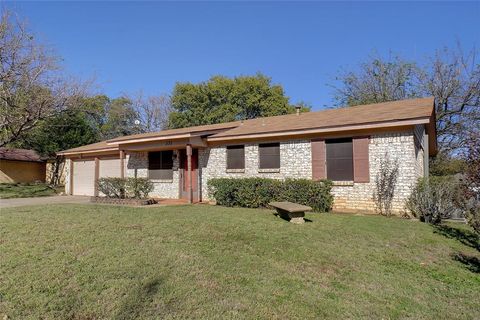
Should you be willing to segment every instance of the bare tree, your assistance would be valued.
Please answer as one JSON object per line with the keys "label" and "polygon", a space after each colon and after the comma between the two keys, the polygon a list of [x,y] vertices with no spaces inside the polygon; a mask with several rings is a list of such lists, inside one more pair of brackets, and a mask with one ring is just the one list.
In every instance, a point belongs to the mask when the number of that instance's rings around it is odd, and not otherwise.
{"label": "bare tree", "polygon": [[480,118],[480,65],[476,59],[476,50],[473,49],[465,54],[459,44],[455,50],[445,48],[436,52],[435,56],[429,60],[426,66],[418,70],[417,75],[420,92],[424,95],[434,96],[436,101],[437,129],[440,143],[444,151],[449,151],[466,146],[468,133],[478,129]]}
{"label": "bare tree", "polygon": [[384,59],[378,56],[371,56],[364,62],[360,64],[360,68],[358,72],[351,71],[343,72],[335,79],[342,84],[339,86],[334,86],[335,90],[335,98],[337,102],[337,106],[350,106],[398,100],[405,99],[418,96],[419,94],[415,81],[416,65],[397,56],[392,56],[387,59]]}
{"label": "bare tree", "polygon": [[467,165],[462,182],[462,189],[464,197],[464,201],[461,205],[465,212],[467,220],[471,227],[480,235],[480,129],[479,131],[470,134],[468,142],[464,152],[465,152],[464,156],[466,160]]}
{"label": "bare tree", "polygon": [[130,97],[129,97],[137,114],[141,129],[144,132],[150,132],[162,130],[167,127],[169,115],[171,111],[171,104],[170,97],[167,95],[145,96],[142,91]]}
{"label": "bare tree", "polygon": [[39,121],[55,115],[75,105],[76,100],[85,92],[86,86],[72,79],[68,79],[62,76],[59,66],[59,58],[50,49],[38,42],[32,33],[28,31],[25,24],[15,15],[7,9],[2,9],[0,25],[0,140],[0,147],[19,139],[21,135],[36,126]]}
{"label": "bare tree", "polygon": [[448,152],[465,147],[467,133],[477,127],[480,120],[480,66],[476,59],[477,50],[473,49],[465,54],[459,45],[454,50],[446,48],[436,52],[434,56],[422,64],[408,61],[398,57],[384,59],[380,57],[369,58],[366,62],[361,64],[358,71],[351,71],[340,74],[336,80],[340,82],[340,86],[334,86],[336,94],[335,96],[338,106],[350,106],[369,103],[376,103],[417,97],[434,96],[436,101],[436,109],[438,136],[441,151]]}

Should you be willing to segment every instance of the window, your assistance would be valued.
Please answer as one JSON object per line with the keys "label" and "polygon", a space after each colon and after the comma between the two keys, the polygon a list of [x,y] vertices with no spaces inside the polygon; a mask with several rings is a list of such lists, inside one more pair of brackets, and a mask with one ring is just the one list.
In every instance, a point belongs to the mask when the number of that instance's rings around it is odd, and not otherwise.
{"label": "window", "polygon": [[148,163],[149,174],[148,172],[149,179],[164,180],[173,180],[173,151],[169,150],[167,151],[153,152],[149,152],[149,165]]}
{"label": "window", "polygon": [[245,154],[244,145],[238,145],[234,146],[227,146],[227,169],[245,169]]}
{"label": "window", "polygon": [[353,151],[352,138],[348,139],[338,139],[326,140],[326,151],[327,173],[327,179],[335,181],[353,181]]}
{"label": "window", "polygon": [[259,144],[259,156],[260,160],[259,167],[261,169],[280,169],[280,143],[269,143],[267,144]]}

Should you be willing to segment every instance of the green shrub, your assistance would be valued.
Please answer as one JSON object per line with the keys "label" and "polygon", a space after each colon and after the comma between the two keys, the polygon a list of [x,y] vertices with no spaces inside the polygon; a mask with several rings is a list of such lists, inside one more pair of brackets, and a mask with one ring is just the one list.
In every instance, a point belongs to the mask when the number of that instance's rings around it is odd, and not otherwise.
{"label": "green shrub", "polygon": [[406,204],[406,208],[416,217],[423,221],[434,224],[440,223],[442,219],[449,218],[453,212],[460,210],[459,205],[462,201],[462,196],[459,181],[453,177],[439,177],[431,176],[427,179],[420,179],[411,194]]}
{"label": "green shrub", "polygon": [[468,198],[466,198],[462,206],[463,210],[464,208],[466,218],[468,223],[474,230],[477,234],[480,234],[480,199],[476,199],[472,197]]}
{"label": "green shrub", "polygon": [[154,190],[154,186],[153,184],[149,179],[145,178],[127,178],[125,186],[126,192],[129,198],[130,197],[138,199],[143,199],[148,198],[149,193]]}
{"label": "green shrub", "polygon": [[232,207],[262,208],[267,207],[269,202],[274,201],[289,201],[310,206],[316,211],[323,212],[330,210],[333,202],[333,197],[331,193],[332,184],[329,180],[315,181],[304,179],[290,179],[282,180],[262,178],[243,178],[239,179],[223,178],[216,178],[208,180],[208,187],[210,196],[216,200],[217,204]]}
{"label": "green shrub", "polygon": [[149,194],[153,189],[154,187],[152,182],[146,178],[118,178],[109,177],[98,179],[98,190],[103,193],[106,197],[113,198],[132,198],[143,199],[147,198]]}
{"label": "green shrub", "polygon": [[125,189],[126,179],[122,178],[118,178],[109,177],[105,178],[99,178],[97,182],[98,190],[103,193],[106,197],[113,198],[121,198],[121,199],[125,198],[125,193],[126,195]]}

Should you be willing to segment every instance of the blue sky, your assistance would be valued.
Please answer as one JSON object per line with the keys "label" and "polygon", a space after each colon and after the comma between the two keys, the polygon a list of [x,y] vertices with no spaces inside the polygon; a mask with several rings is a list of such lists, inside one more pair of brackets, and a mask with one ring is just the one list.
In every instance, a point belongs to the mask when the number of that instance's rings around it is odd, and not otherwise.
{"label": "blue sky", "polygon": [[218,74],[230,76],[264,73],[283,86],[292,103],[305,101],[316,109],[332,105],[333,90],[327,85],[333,83],[336,73],[343,69],[351,69],[374,52],[386,56],[391,50],[407,58],[420,61],[442,46],[454,46],[458,39],[465,49],[480,45],[480,1],[474,2],[355,2],[351,3],[317,2],[110,2],[8,2],[9,6],[27,19],[32,29],[45,41],[52,45],[63,58],[66,71],[81,77],[88,77],[95,73],[101,91],[112,97],[141,90],[148,94],[170,93],[176,81],[200,82]]}

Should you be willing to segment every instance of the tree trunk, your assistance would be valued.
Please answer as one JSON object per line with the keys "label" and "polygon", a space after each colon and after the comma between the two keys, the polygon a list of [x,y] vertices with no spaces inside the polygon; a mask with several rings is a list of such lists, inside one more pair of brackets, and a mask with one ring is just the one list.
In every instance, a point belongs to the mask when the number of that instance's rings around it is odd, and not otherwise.
{"label": "tree trunk", "polygon": [[64,157],[60,156],[57,156],[53,164],[51,177],[50,178],[50,184],[54,186],[58,186],[59,185],[63,170],[65,164]]}

